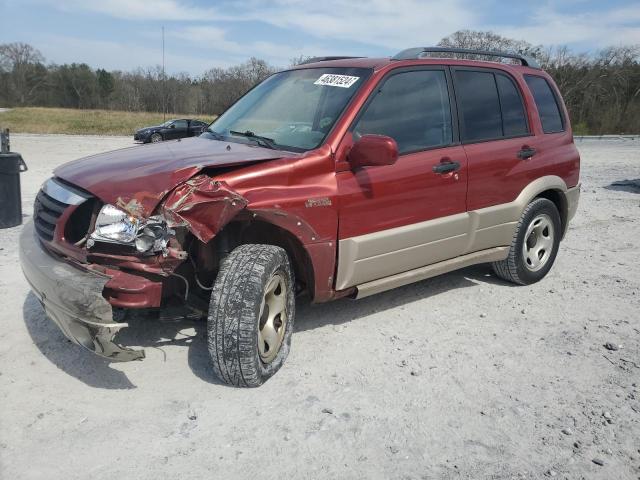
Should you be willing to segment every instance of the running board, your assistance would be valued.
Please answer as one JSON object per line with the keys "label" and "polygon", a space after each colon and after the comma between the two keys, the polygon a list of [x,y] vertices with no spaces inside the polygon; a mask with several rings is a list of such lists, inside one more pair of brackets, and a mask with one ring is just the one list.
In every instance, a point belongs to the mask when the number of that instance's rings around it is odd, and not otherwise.
{"label": "running board", "polygon": [[476,264],[498,261],[506,259],[508,255],[509,247],[498,247],[490,249],[484,250],[464,255],[434,264],[423,267],[365,283],[356,286],[357,292],[353,298],[358,299],[399,287]]}

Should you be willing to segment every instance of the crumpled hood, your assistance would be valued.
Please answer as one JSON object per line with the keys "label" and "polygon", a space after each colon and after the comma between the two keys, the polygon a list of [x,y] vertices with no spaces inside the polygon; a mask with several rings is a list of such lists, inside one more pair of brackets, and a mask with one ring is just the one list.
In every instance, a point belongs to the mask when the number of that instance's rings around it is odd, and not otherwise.
{"label": "crumpled hood", "polygon": [[95,195],[106,203],[122,205],[132,203],[137,205],[139,215],[150,215],[158,204],[167,193],[205,168],[241,165],[266,160],[297,156],[296,153],[269,149],[256,146],[220,141],[204,137],[196,137],[177,141],[164,142],[141,146],[136,146],[91,156],[70,162],[55,169],[54,175]]}

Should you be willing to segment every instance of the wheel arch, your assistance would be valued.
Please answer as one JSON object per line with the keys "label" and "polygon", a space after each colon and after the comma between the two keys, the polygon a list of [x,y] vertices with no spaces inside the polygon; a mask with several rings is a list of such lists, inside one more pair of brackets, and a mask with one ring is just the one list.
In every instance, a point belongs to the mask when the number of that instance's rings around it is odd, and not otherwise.
{"label": "wheel arch", "polygon": [[563,237],[568,225],[569,215],[569,209],[567,197],[568,188],[564,180],[560,177],[553,175],[538,178],[525,187],[517,199],[520,209],[520,216],[527,205],[537,198],[545,198],[551,201],[556,207],[560,215],[562,227],[562,233],[561,238]]}
{"label": "wheel arch", "polygon": [[560,215],[562,233],[561,237],[563,237],[567,229],[568,219],[568,203],[565,192],[559,189],[549,189],[539,193],[535,198],[544,198],[551,201],[556,207]]}
{"label": "wheel arch", "polygon": [[207,264],[209,269],[218,270],[220,262],[236,247],[247,244],[266,244],[280,247],[284,249],[290,259],[299,291],[306,290],[313,299],[315,287],[314,269],[310,254],[300,240],[293,233],[282,227],[261,219],[251,220],[236,218],[224,226],[209,242],[205,243],[193,236],[193,240],[198,244],[198,257]]}
{"label": "wheel arch", "polygon": [[314,273],[314,269],[312,261],[308,251],[298,237],[288,230],[282,227],[264,220],[255,220],[243,226],[240,236],[240,244],[255,243],[259,243],[268,244],[281,247],[285,250],[291,261],[295,276],[297,282],[313,297],[315,288]]}

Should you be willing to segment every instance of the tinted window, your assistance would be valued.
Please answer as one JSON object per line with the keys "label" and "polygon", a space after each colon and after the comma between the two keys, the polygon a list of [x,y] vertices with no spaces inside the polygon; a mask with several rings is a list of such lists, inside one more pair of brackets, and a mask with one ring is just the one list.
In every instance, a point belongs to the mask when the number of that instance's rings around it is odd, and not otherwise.
{"label": "tinted window", "polygon": [[562,118],[558,104],[549,84],[544,78],[535,76],[526,75],[525,79],[533,95],[540,117],[544,133],[551,133],[563,131],[564,129]]}
{"label": "tinted window", "polygon": [[366,134],[377,134],[390,136],[397,142],[400,153],[421,150],[432,147],[447,145],[452,142],[451,114],[445,72],[440,70],[422,70],[400,73],[389,77],[375,95],[358,121],[354,129],[356,136]]}
{"label": "tinted window", "polygon": [[500,97],[503,125],[503,132],[506,137],[528,134],[528,128],[522,100],[520,95],[515,85],[511,79],[504,75],[496,74],[496,81]]}
{"label": "tinted window", "polygon": [[503,136],[499,97],[493,73],[489,72],[467,71],[455,71],[456,81],[456,92],[460,106],[462,133],[463,140],[470,141],[482,140],[498,138]]}
{"label": "tinted window", "polygon": [[177,120],[173,122],[173,123],[177,129],[186,129],[187,127],[187,121],[185,120]]}

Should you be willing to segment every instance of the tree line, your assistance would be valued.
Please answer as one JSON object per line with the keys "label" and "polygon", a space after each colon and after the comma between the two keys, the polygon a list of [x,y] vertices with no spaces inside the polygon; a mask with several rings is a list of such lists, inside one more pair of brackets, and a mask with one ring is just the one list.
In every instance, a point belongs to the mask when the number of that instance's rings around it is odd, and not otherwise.
{"label": "tree line", "polygon": [[[59,64],[47,63],[41,53],[31,45],[20,43],[0,44],[0,106],[9,107],[31,106],[161,112],[209,115],[220,114],[245,92],[257,83],[280,69],[262,60],[253,57],[244,63],[227,68],[214,68],[197,77],[185,73],[164,75],[160,66],[126,72],[92,68],[85,63]],[[611,47],[593,53],[576,53],[565,47],[547,48],[520,40],[510,39],[491,32],[462,30],[442,39],[438,45],[485,50],[513,51],[536,58],[543,68],[552,75],[559,87],[569,111],[575,131],[582,134],[640,133],[640,45]],[[303,62],[307,57],[302,56],[291,60],[292,65]]]}

